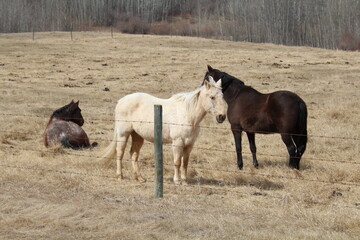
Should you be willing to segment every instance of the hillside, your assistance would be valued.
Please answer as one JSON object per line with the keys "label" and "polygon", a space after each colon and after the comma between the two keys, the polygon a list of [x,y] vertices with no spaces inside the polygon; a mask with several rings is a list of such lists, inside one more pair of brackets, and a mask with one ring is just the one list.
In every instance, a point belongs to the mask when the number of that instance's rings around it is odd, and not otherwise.
{"label": "hillside", "polygon": [[[288,47],[269,44],[257,44],[182,37],[115,34],[112,39],[110,33],[74,32],[72,41],[69,33],[62,32],[36,33],[34,42],[30,33],[0,35],[0,203],[0,235],[4,239],[74,239],[78,238],[135,239],[357,239],[360,234],[359,118],[360,112],[359,94],[360,84],[360,53],[301,47]],[[190,182],[188,186],[177,186],[172,182],[173,168],[171,146],[164,146],[165,178],[163,199],[154,199],[153,144],[145,143],[140,155],[142,173],[147,179],[147,183],[137,183],[132,178],[131,163],[127,152],[125,158],[125,180],[119,182],[115,177],[115,164],[110,168],[103,167],[98,156],[112,138],[116,101],[124,95],[135,92],[146,92],[165,99],[175,93],[193,90],[201,84],[208,64],[237,77],[261,92],[270,92],[282,89],[294,91],[306,101],[309,113],[308,122],[309,142],[298,171],[288,169],[287,151],[279,135],[256,135],[259,169],[253,169],[247,138],[243,136],[244,170],[237,170],[234,144],[228,122],[217,124],[213,116],[207,115],[189,162]],[[44,148],[42,135],[52,112],[73,100],[79,100],[85,122],[83,127],[92,141],[98,141],[100,146],[91,150],[76,151],[58,148]]]}

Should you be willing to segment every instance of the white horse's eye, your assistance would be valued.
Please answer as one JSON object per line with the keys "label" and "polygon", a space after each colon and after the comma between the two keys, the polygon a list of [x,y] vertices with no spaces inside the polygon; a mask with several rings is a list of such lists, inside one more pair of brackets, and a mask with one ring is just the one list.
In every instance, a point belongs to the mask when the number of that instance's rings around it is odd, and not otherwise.
{"label": "white horse's eye", "polygon": [[211,98],[210,96],[211,100],[215,100],[215,96],[211,96]]}

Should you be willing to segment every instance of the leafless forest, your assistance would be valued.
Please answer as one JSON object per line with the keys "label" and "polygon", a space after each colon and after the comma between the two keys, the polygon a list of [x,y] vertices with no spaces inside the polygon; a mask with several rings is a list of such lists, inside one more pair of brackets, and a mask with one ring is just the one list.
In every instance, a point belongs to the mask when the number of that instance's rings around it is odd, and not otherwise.
{"label": "leafless forest", "polygon": [[125,33],[190,36],[223,39],[235,41],[263,42],[287,45],[294,45],[318,47],[334,49],[355,50],[360,50],[360,0],[354,0],[62,0],[1,0],[0,5],[0,32],[5,33],[13,32],[46,31],[87,31],[99,28],[110,27],[115,31],[120,31]]}

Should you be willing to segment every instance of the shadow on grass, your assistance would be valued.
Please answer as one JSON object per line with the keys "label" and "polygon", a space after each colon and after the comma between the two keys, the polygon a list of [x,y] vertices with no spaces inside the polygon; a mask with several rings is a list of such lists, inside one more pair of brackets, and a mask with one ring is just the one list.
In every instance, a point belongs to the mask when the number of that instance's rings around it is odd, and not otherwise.
{"label": "shadow on grass", "polygon": [[[193,185],[201,185],[222,186],[250,186],[263,190],[279,190],[284,188],[284,184],[276,182],[269,180],[262,176],[256,176],[256,174],[253,175],[255,176],[241,176],[231,177],[231,179],[227,180],[218,180],[207,178],[201,177],[197,177],[188,179],[187,183]],[[241,171],[240,174],[238,175],[241,175]]]}
{"label": "shadow on grass", "polygon": [[[289,161],[288,159],[274,160],[264,159],[266,160],[259,161],[259,169],[265,169],[270,167],[279,168],[284,168],[284,170],[290,169],[289,168]],[[308,160],[301,160],[300,163],[300,171],[305,170],[310,170],[312,167]]]}

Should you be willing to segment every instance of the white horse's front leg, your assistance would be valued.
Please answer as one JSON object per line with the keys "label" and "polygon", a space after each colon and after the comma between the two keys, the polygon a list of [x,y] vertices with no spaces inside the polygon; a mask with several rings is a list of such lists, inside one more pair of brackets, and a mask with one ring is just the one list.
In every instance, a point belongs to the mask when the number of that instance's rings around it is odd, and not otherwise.
{"label": "white horse's front leg", "polygon": [[187,170],[189,159],[190,154],[193,147],[193,145],[189,145],[189,146],[184,147],[183,152],[183,160],[181,174],[181,179],[184,184],[186,184],[187,176]]}
{"label": "white horse's front leg", "polygon": [[174,165],[174,183],[178,185],[181,184],[181,181],[179,176],[180,174],[181,159],[183,155],[183,142],[180,140],[173,140],[172,147],[173,147]]}

